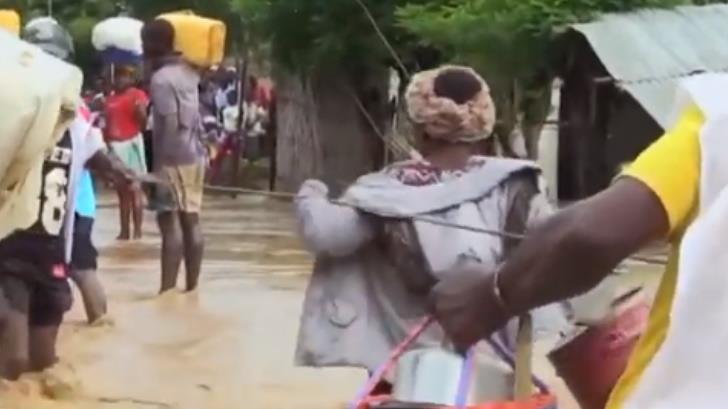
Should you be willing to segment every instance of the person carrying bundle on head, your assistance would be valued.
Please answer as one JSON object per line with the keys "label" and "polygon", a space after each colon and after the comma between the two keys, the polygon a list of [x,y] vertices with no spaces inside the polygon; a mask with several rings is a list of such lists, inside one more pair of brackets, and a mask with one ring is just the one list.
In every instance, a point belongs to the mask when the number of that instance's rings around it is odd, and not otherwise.
{"label": "person carrying bundle on head", "polygon": [[[416,323],[428,315],[428,295],[433,286],[447,277],[447,272],[459,265],[475,265],[493,269],[506,258],[516,243],[512,240],[420,220],[425,217],[441,222],[484,229],[523,232],[551,213],[538,167],[530,162],[477,155],[482,143],[491,143],[496,116],[488,85],[473,69],[459,66],[446,66],[416,74],[409,85],[406,95],[410,116],[414,124],[417,147],[424,157],[395,163],[378,172],[366,175],[347,188],[335,204],[330,201],[327,185],[317,180],[306,181],[296,197],[295,209],[299,230],[306,247],[317,257],[304,303],[295,362],[309,366],[354,366],[373,371]],[[568,325],[562,305],[554,305],[535,312],[536,330],[556,331]],[[443,348],[445,337],[440,327],[432,327],[416,342],[418,348]],[[513,347],[515,328],[511,327],[503,333]],[[380,390],[385,391],[389,387],[382,383]]]}
{"label": "person carrying bundle on head", "polygon": [[[99,285],[93,269],[81,270],[74,267],[74,250],[79,243],[79,237],[87,235],[90,244],[91,228],[82,229],[76,214],[79,210],[76,201],[79,189],[88,188],[83,182],[85,168],[91,169],[121,185],[132,184],[136,176],[107,154],[101,134],[90,122],[86,112],[74,104],[74,110],[69,112],[53,112],[51,116],[70,114],[71,118],[67,124],[59,129],[59,137],[31,164],[23,183],[15,185],[17,200],[26,199],[21,203],[15,203],[16,213],[30,216],[22,225],[17,226],[0,239],[0,304],[4,308],[0,312],[2,333],[0,337],[0,378],[15,379],[27,371],[42,371],[57,362],[56,342],[60,325],[72,302],[71,291],[68,281],[69,275],[79,286],[85,303],[89,302],[99,307],[98,316],[105,312],[105,299]],[[46,60],[47,64],[68,70],[68,64],[57,60],[69,60],[73,54],[72,42],[69,34],[53,19],[41,18],[28,23],[23,31],[23,38],[41,49],[25,49],[23,53],[30,61]],[[4,68],[10,67],[15,61],[3,60]],[[56,58],[43,57],[35,54],[44,52]],[[4,225],[16,220],[3,220]],[[39,123],[50,118],[38,118]]]}

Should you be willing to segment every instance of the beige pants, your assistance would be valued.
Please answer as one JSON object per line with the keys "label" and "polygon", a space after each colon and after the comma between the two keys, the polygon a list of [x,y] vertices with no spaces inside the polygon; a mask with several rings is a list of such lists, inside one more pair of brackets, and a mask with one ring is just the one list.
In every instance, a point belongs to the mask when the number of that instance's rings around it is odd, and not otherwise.
{"label": "beige pants", "polygon": [[164,167],[156,173],[165,180],[169,181],[169,186],[159,185],[155,186],[156,191],[151,195],[150,199],[153,209],[159,212],[170,211],[179,211],[187,213],[199,213],[201,209],[202,205],[204,182],[204,174],[205,168],[204,164],[191,164],[193,165],[170,166]]}

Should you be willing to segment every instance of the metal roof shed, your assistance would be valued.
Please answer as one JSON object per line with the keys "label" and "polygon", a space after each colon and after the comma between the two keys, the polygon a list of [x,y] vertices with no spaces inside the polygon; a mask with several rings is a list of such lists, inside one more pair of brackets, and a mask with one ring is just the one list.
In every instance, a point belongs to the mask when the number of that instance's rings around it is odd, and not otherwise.
{"label": "metal roof shed", "polygon": [[701,71],[728,71],[728,5],[710,5],[706,6],[686,6],[662,10],[643,10],[631,13],[605,14],[594,22],[572,25],[564,36],[561,75],[564,80],[560,112],[561,122],[568,125],[560,129],[559,191],[561,198],[574,199],[592,194],[608,185],[622,163],[631,160],[670,126],[676,88],[680,79]]}
{"label": "metal roof shed", "polygon": [[705,6],[684,6],[669,10],[647,10],[624,14],[608,14],[591,23],[573,25],[572,29],[582,34],[586,39],[610,75],[643,106],[646,111],[664,128],[669,125],[675,89],[680,78],[698,71],[728,71],[728,5],[709,5]]}

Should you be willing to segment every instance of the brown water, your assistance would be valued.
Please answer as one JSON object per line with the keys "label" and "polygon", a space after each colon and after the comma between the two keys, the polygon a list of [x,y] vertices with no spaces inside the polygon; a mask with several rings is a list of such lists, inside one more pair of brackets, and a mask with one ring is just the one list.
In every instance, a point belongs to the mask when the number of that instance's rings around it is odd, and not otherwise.
{"label": "brown water", "polygon": [[[203,216],[207,244],[202,287],[199,293],[191,295],[176,292],[157,298],[159,237],[150,214],[147,219],[144,240],[120,244],[113,240],[117,232],[117,210],[107,206],[99,210],[95,239],[101,251],[100,272],[108,293],[113,324],[94,328],[86,327],[80,302],[76,302],[63,327],[59,346],[62,363],[47,374],[28,376],[19,382],[0,384],[0,409],[71,409],[154,409],[158,408],[205,409],[341,409],[363,380],[364,374],[359,370],[336,369],[316,370],[293,367],[292,360],[300,308],[310,263],[309,257],[300,248],[292,228],[293,223],[287,203],[248,196],[236,199],[226,197],[208,198]],[[541,356],[535,366],[552,384],[562,400],[562,408],[568,409],[576,407]]]}

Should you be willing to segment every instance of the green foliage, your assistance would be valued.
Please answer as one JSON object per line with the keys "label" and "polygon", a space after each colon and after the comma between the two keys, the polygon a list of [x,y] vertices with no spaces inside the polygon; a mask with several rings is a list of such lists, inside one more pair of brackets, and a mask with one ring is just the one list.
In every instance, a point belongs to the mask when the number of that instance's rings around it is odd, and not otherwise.
{"label": "green foliage", "polygon": [[465,0],[456,5],[409,5],[398,10],[399,23],[422,39],[438,47],[450,50],[456,59],[476,66],[492,75],[513,79],[532,80],[539,71],[547,68],[555,34],[568,25],[591,20],[601,13],[623,11],[653,7],[671,7],[689,2],[685,0]]}
{"label": "green foliage", "polygon": [[75,63],[84,70],[87,74],[92,75],[100,68],[98,62],[95,49],[92,44],[91,37],[93,28],[101,19],[97,17],[92,17],[81,15],[68,21],[65,25],[73,38],[76,52]]}
{"label": "green foliage", "polygon": [[[276,63],[297,71],[303,71],[317,67],[336,67],[347,68],[371,65],[382,65],[384,61],[391,59],[391,54],[376,32],[361,5],[355,0],[234,0],[237,9],[243,17],[253,42],[269,42],[272,47],[272,59]],[[386,37],[401,53],[406,54],[413,37],[396,25],[395,14],[396,9],[410,3],[423,4],[428,0],[361,0],[374,18]]]}
{"label": "green foliage", "polygon": [[[52,0],[52,13],[54,18],[65,25],[78,18],[87,17],[98,19],[112,15],[117,11],[118,6],[114,0]],[[24,22],[26,22],[36,17],[49,15],[48,0],[0,0],[0,8],[9,8],[14,9],[20,13]]]}
{"label": "green foliage", "polygon": [[455,4],[440,4],[436,1],[421,5],[410,4],[397,10],[398,23],[428,44],[449,51],[453,61],[473,66],[486,76],[490,84],[499,109],[501,121],[506,123],[506,134],[518,120],[518,116],[523,115],[526,123],[537,123],[543,120],[548,112],[550,83],[553,76],[550,71],[556,51],[558,34],[571,24],[590,21],[604,13],[630,11],[643,8],[665,8],[694,3],[689,0],[463,0]]}
{"label": "green foliage", "polygon": [[[75,63],[79,66],[88,74],[96,72],[99,68],[96,53],[91,42],[91,34],[94,26],[100,21],[107,17],[117,14],[121,6],[113,0],[52,0],[52,16],[64,27],[68,30],[74,40],[76,55]],[[0,8],[10,8],[19,12],[24,24],[34,18],[49,15],[48,0],[0,0]]]}
{"label": "green foliage", "polygon": [[[76,63],[88,74],[92,73],[96,74],[100,68],[96,52],[91,43],[91,35],[94,25],[106,18],[117,15],[124,11],[143,20],[153,18],[164,12],[189,9],[199,14],[223,20],[228,26],[230,39],[241,38],[241,20],[239,16],[232,12],[230,0],[52,0],[52,13],[54,18],[72,34],[76,51]],[[0,0],[0,9],[7,8],[17,10],[25,23],[36,17],[48,15],[48,0]]]}

